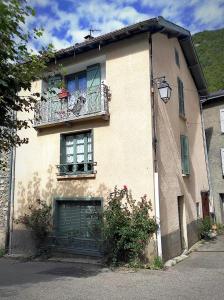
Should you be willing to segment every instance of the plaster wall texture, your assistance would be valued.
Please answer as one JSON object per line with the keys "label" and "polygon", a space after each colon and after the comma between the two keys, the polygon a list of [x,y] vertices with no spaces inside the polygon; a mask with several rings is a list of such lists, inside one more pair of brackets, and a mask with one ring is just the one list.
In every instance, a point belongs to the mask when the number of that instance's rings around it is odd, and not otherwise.
{"label": "plaster wall texture", "polygon": [[[172,93],[171,100],[165,105],[156,94],[155,97],[157,116],[158,154],[159,174],[161,222],[162,239],[165,258],[173,257],[181,253],[180,235],[178,213],[178,206],[177,197],[184,195],[184,212],[186,220],[185,233],[189,237],[186,241],[186,247],[192,245],[198,238],[195,224],[197,219],[196,212],[196,202],[200,202],[200,211],[201,209],[201,191],[209,189],[208,184],[202,131],[200,110],[198,93],[188,68],[178,40],[175,38],[168,39],[166,35],[158,34],[152,35],[152,49],[154,78],[166,75],[166,79],[172,87]],[[182,134],[187,135],[189,140],[190,162],[190,176],[182,176],[181,161],[181,154],[180,135]],[[178,75],[183,82],[184,86],[185,118],[179,117],[179,107],[177,77]],[[180,67],[175,64],[175,48],[179,51]]]}
{"label": "plaster wall texture", "polygon": [[220,109],[224,109],[224,97],[222,100],[216,101],[215,100],[209,103],[205,103],[203,106],[203,111],[205,127],[206,139],[208,155],[209,165],[211,180],[213,198],[215,211],[217,222],[224,223],[224,214],[220,196],[219,194],[224,193],[224,179],[222,171],[221,156],[220,149],[224,147],[224,135],[221,131],[220,116]]}
{"label": "plaster wall texture", "polygon": [[[29,137],[29,143],[18,148],[16,152],[15,185],[15,218],[24,213],[28,203],[38,198],[52,202],[55,197],[102,197],[106,202],[108,193],[112,191],[115,185],[122,187],[125,183],[131,191],[134,198],[138,200],[143,194],[147,194],[149,199],[154,200],[152,139],[151,124],[150,81],[149,45],[146,33],[106,47],[100,50],[94,50],[64,61],[65,66],[72,64],[81,63],[94,58],[105,56],[105,62],[106,82],[109,86],[112,94],[112,98],[109,104],[110,120],[91,121],[43,129],[39,133],[32,128],[23,131],[20,135]],[[57,173],[56,165],[60,163],[60,133],[77,132],[87,129],[93,129],[94,159],[97,163],[96,169],[97,173],[95,179],[57,181],[56,173]],[[34,92],[41,89],[41,82],[35,82],[32,88]]]}

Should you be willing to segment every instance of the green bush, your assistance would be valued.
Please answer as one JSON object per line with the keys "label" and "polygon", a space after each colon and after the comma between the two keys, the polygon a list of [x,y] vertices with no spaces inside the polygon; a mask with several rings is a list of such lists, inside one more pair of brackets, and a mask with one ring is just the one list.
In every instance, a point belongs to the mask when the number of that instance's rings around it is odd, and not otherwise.
{"label": "green bush", "polygon": [[16,221],[17,223],[21,223],[25,225],[28,229],[31,229],[34,236],[35,241],[37,249],[41,252],[45,250],[47,239],[50,232],[51,226],[51,205],[49,205],[44,201],[39,200],[41,199],[37,199],[34,204],[32,204],[28,207],[29,213],[28,213],[23,216],[19,217]]}
{"label": "green bush", "polygon": [[153,261],[150,265],[150,269],[155,270],[160,270],[164,268],[164,264],[161,258],[159,257],[155,257]]}
{"label": "green bush", "polygon": [[5,250],[0,248],[0,258],[4,256],[5,254]]}
{"label": "green bush", "polygon": [[146,195],[141,198],[141,201],[137,202],[129,195],[127,187],[125,185],[124,188],[120,190],[115,187],[114,191],[110,194],[107,205],[103,213],[103,236],[105,243],[105,249],[108,260],[108,262],[116,265],[122,262],[134,264],[144,259],[144,251],[147,243],[152,234],[156,232],[157,226],[155,219],[150,217],[149,213],[151,210],[151,202],[147,200]]}
{"label": "green bush", "polygon": [[209,239],[210,237],[210,233],[212,229],[212,222],[210,217],[208,216],[204,219],[200,220],[199,227],[199,231],[201,238],[204,238]]}

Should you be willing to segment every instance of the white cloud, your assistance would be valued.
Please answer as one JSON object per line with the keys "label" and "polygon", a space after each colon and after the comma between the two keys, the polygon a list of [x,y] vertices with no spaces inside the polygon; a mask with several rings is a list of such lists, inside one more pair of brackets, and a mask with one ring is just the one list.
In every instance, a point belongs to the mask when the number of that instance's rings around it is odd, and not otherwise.
{"label": "white cloud", "polygon": [[224,11],[221,7],[221,4],[223,4],[224,4],[223,2],[219,1],[211,1],[208,3],[204,2],[195,10],[195,14],[194,16],[196,21],[197,21],[201,24],[208,24],[208,29],[215,26],[219,25],[220,23],[223,24],[224,18]]}
{"label": "white cloud", "polygon": [[[44,44],[51,42],[55,45],[56,49],[64,48],[77,42],[83,41],[84,36],[88,34],[88,30],[91,26],[96,29],[100,29],[100,32],[94,32],[95,36],[101,34],[106,33],[149,18],[156,17],[155,10],[157,15],[161,15],[171,21],[183,27],[190,23],[188,30],[196,32],[202,25],[208,29],[211,29],[223,23],[223,8],[220,8],[224,0],[169,0],[115,0],[108,2],[108,0],[103,0],[99,1],[95,0],[70,0],[69,12],[59,9],[58,1],[54,0],[30,0],[29,5],[43,8],[50,7],[51,15],[48,12],[37,15],[35,19],[29,17],[25,28],[30,28],[35,24],[44,27],[45,32],[42,40]],[[59,31],[63,28],[65,32],[64,36],[59,37],[55,30]],[[193,19],[189,23],[189,18]]]}

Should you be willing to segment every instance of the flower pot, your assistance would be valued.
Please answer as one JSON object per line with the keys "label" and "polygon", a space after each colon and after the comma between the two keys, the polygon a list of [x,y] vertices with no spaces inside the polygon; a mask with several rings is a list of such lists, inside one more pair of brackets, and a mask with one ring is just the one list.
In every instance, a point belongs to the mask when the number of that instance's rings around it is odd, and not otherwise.
{"label": "flower pot", "polygon": [[59,99],[61,100],[68,97],[69,96],[69,92],[65,89],[61,89],[61,90],[58,94]]}

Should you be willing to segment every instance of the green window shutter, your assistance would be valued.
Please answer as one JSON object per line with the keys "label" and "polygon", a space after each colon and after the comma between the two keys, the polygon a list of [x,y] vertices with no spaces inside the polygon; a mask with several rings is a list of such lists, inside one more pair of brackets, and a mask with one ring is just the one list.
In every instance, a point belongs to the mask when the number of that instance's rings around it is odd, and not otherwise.
{"label": "green window shutter", "polygon": [[[65,164],[66,162],[66,156],[65,141],[65,137],[64,135],[60,135],[60,164]],[[66,173],[66,168],[63,166],[61,166],[59,171],[61,172],[59,173]]]}
{"label": "green window shutter", "polygon": [[179,54],[176,48],[175,49],[175,61],[177,66],[180,67]]}
{"label": "green window shutter", "polygon": [[182,172],[183,174],[188,175],[190,174],[190,170],[189,155],[189,146],[188,137],[183,135],[180,136],[181,146],[181,156]]}
{"label": "green window shutter", "polygon": [[101,109],[101,85],[100,87],[101,81],[101,75],[100,64],[97,64],[87,67],[87,94],[88,112],[90,113],[99,112]]}
{"label": "green window shutter", "polygon": [[62,82],[62,77],[60,75],[56,75],[51,77],[48,79],[48,94],[49,98],[51,96],[55,96],[60,90],[60,88],[59,88]]}
{"label": "green window shutter", "polygon": [[185,112],[184,99],[184,88],[183,83],[178,76],[177,80],[178,84],[178,90],[179,106],[179,114],[185,116]]}

